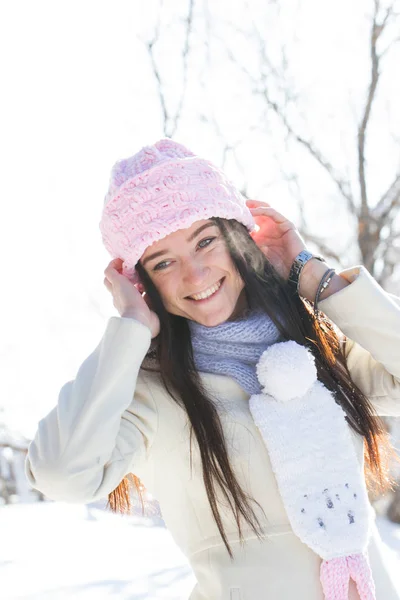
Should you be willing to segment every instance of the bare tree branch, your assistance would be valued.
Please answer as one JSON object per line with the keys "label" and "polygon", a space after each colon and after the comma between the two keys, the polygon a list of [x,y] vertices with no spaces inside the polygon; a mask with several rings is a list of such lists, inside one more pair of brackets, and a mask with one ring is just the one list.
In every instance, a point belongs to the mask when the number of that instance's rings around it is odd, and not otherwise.
{"label": "bare tree branch", "polygon": [[[349,181],[340,176],[329,161],[324,157],[322,153],[311,140],[307,139],[295,131],[294,127],[290,124],[282,107],[275,102],[271,100],[266,83],[265,79],[262,94],[268,105],[274,112],[282,122],[288,134],[307,150],[312,157],[322,166],[329,175],[334,183],[338,188],[343,197],[346,199],[349,211],[353,214],[356,214],[356,208]],[[257,33],[259,46],[264,64],[270,65],[267,55],[265,40],[259,34],[258,29],[256,29]],[[284,97],[287,104],[293,99],[286,88],[281,85],[279,90],[284,92]],[[270,68],[271,72],[276,76],[276,72]]]}
{"label": "bare tree branch", "polygon": [[160,33],[161,10],[162,6],[162,0],[160,2],[160,9],[157,13],[157,20],[155,26],[155,30],[153,38],[146,44],[149,54],[151,62],[152,68],[153,73],[157,81],[158,85],[158,93],[162,112],[163,120],[163,131],[166,133],[168,126],[168,113],[161,80],[161,76],[158,67],[154,54],[154,48],[155,44],[159,41]]}
{"label": "bare tree branch", "polygon": [[171,116],[168,111],[159,68],[155,57],[154,48],[160,37],[160,31],[161,9],[158,13],[158,18],[155,27],[155,32],[152,40],[146,43],[151,62],[153,73],[157,81],[158,87],[157,86],[163,119],[163,130],[165,135],[172,138],[176,132],[181,115],[187,88],[187,83],[188,63],[190,44],[190,36],[192,32],[194,5],[194,0],[189,0],[188,14],[185,20],[186,26],[184,44],[182,54],[183,70],[182,68],[183,81],[181,94],[175,114]]}
{"label": "bare tree branch", "polygon": [[392,183],[387,190],[382,196],[378,203],[373,210],[373,215],[378,221],[380,227],[383,227],[387,223],[388,219],[392,217],[392,213],[396,208],[400,208],[400,172],[399,172]]}
{"label": "bare tree branch", "polygon": [[380,74],[379,71],[379,58],[377,52],[377,42],[383,30],[388,15],[380,25],[377,20],[380,7],[380,0],[375,0],[375,9],[372,23],[370,39],[371,75],[370,83],[363,115],[358,131],[358,166],[360,190],[361,202],[361,215],[362,219],[367,219],[369,211],[368,205],[367,188],[365,170],[365,140],[367,128],[371,113],[372,106],[376,91]]}
{"label": "bare tree branch", "polygon": [[310,242],[316,245],[321,253],[326,257],[334,260],[341,265],[342,262],[340,256],[330,248],[329,248],[323,240],[317,236],[310,233],[304,228],[300,227],[299,232],[300,234],[306,242]]}
{"label": "bare tree branch", "polygon": [[[388,6],[385,11],[384,17],[379,20],[379,15],[381,8],[381,0],[374,0],[374,13],[372,21],[370,38],[371,75],[365,108],[358,132],[358,148],[359,170],[359,180],[361,192],[361,213],[367,215],[368,213],[368,204],[367,189],[365,171],[365,143],[366,133],[370,118],[373,102],[375,97],[380,75],[380,65],[382,54],[378,54],[377,47],[378,43],[390,19],[393,15],[393,6]],[[393,46],[391,42],[386,50]]]}
{"label": "bare tree branch", "polygon": [[380,57],[383,58],[384,58],[394,45],[400,42],[400,36],[398,37],[397,37],[388,44],[386,48],[382,51],[381,50]]}
{"label": "bare tree branch", "polygon": [[383,268],[379,278],[379,284],[384,285],[387,280],[391,278],[396,268],[400,263],[400,231],[394,231],[394,220],[390,223],[389,230],[389,234],[379,248],[380,252],[379,253],[380,257],[383,261]]}
{"label": "bare tree branch", "polygon": [[379,16],[382,8],[381,0],[374,0],[374,12],[371,25],[370,40],[371,73],[366,102],[363,115],[358,130],[358,171],[361,203],[360,212],[358,238],[359,244],[365,266],[374,274],[376,255],[379,246],[382,226],[386,223],[391,210],[395,207],[398,201],[397,178],[380,200],[375,210],[371,210],[369,206],[368,197],[365,164],[365,156],[366,136],[371,114],[373,103],[375,99],[380,76],[381,57],[377,48],[379,40],[393,15],[393,5],[385,9],[383,16]]}
{"label": "bare tree branch", "polygon": [[[201,119],[212,125],[217,135],[220,139],[222,144],[223,155],[220,167],[225,170],[225,168],[227,157],[229,152],[231,153],[239,170],[243,177],[243,183],[239,190],[247,199],[249,196],[246,178],[246,174],[240,161],[237,155],[237,148],[242,141],[241,138],[233,142],[228,143],[214,115],[209,116],[201,115]],[[255,126],[253,127],[249,127],[248,132],[255,131],[259,129]]]}
{"label": "bare tree branch", "polygon": [[189,0],[188,14],[185,20],[186,22],[186,32],[183,50],[182,54],[183,66],[183,78],[182,91],[179,102],[178,107],[173,120],[173,124],[172,128],[170,132],[170,138],[174,135],[177,129],[178,125],[178,120],[182,114],[183,104],[187,89],[187,83],[188,63],[190,44],[190,36],[192,32],[193,18],[194,4],[194,0]]}
{"label": "bare tree branch", "polygon": [[[356,214],[356,208],[349,181],[342,178],[335,170],[328,160],[324,158],[322,154],[311,141],[306,139],[294,130],[285,115],[282,106],[271,100],[268,90],[268,80],[265,76],[261,75],[261,80],[255,80],[253,76],[249,71],[237,58],[226,44],[225,40],[220,39],[230,60],[239,67],[242,72],[247,76],[255,87],[254,92],[263,96],[269,108],[273,110],[285,127],[288,134],[307,149],[308,151],[327,172],[338,189],[347,202],[348,208],[352,214]],[[269,73],[275,77],[275,84],[282,79],[277,70],[271,63],[267,55],[265,41],[260,34],[257,27],[255,26],[253,36],[257,38],[258,43],[263,65],[268,67]],[[293,100],[288,91],[283,85],[280,85],[280,90],[283,94],[286,103]]]}
{"label": "bare tree branch", "polygon": [[342,195],[347,201],[348,209],[352,214],[356,214],[357,210],[353,198],[349,181],[341,178],[332,165],[322,154],[313,143],[312,141],[305,138],[296,132],[289,123],[285,115],[281,111],[279,106],[268,97],[267,90],[263,90],[263,94],[269,106],[273,109],[284,125],[288,133],[300,144],[307,149],[309,153],[326,171],[330,176],[332,181],[337,187]]}

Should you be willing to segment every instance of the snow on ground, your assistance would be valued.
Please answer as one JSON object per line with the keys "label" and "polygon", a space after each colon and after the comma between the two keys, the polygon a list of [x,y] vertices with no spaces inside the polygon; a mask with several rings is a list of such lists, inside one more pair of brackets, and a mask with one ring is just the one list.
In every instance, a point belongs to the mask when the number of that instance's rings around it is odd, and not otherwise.
{"label": "snow on ground", "polygon": [[0,600],[125,600],[159,599],[164,598],[177,600],[187,598],[195,583],[191,568],[165,528],[153,525],[150,520],[121,516],[82,505],[48,502],[8,505],[0,508]]}
{"label": "snow on ground", "polygon": [[[177,547],[168,531],[164,527],[155,525],[153,521],[136,517],[122,517],[91,506],[67,504],[55,502],[30,503],[0,506],[0,600],[148,600],[165,598],[179,600],[187,599],[195,583],[195,579],[187,560]],[[392,524],[378,515],[377,523],[383,542],[383,551],[400,590],[400,526]]]}

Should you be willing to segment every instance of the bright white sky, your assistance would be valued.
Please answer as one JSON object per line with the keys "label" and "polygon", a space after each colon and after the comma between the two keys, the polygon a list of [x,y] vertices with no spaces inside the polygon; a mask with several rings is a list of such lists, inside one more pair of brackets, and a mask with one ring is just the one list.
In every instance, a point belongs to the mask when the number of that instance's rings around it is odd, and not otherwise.
{"label": "bright white sky", "polygon": [[[2,217],[0,221],[2,268],[0,312],[1,340],[0,406],[4,406],[6,422],[26,435],[33,436],[38,420],[55,405],[62,383],[74,377],[77,369],[101,338],[107,318],[117,313],[103,284],[103,272],[110,259],[102,245],[98,224],[112,164],[164,136],[155,82],[150,70],[148,56],[142,42],[150,33],[159,2],[71,0],[68,4],[39,0],[3,3],[0,14],[1,96],[1,161]],[[368,75],[366,0],[327,2],[282,2],[280,22],[273,4],[263,24],[260,14],[265,12],[266,1],[236,2],[222,1],[212,3],[213,25],[222,17],[246,29],[252,15],[276,59],[283,40],[288,40],[289,73],[302,95],[299,111],[313,117],[305,131],[318,137],[323,147],[330,147],[339,165],[348,165],[353,158],[354,114],[358,117]],[[213,109],[217,122],[231,141],[242,140],[238,153],[253,198],[267,199],[292,218],[297,218],[294,202],[278,168],[277,156],[291,168],[297,159],[301,165],[303,191],[309,202],[310,220],[339,243],[350,226],[325,176],[298,153],[286,154],[281,129],[263,116],[260,100],[250,104],[243,91],[244,80],[239,79],[217,41],[213,42],[211,65],[204,62],[202,26],[192,40],[196,50],[190,65],[191,73],[199,71],[208,75],[206,91],[192,75],[183,122],[174,138],[220,165],[222,144],[211,128],[198,120],[198,112]],[[368,157],[373,171],[371,182],[375,193],[385,188],[399,159],[389,132],[400,131],[400,93],[394,65],[400,63],[398,48],[388,58]],[[158,58],[166,76],[171,104],[180,83],[180,24],[172,14],[185,12],[186,2],[168,3],[170,18],[164,10],[163,20],[171,22]],[[238,35],[234,40],[245,66],[253,72],[258,70],[257,59],[248,42]],[[238,186],[243,182],[243,175],[231,158],[225,167]],[[232,28],[221,24],[221,36],[231,40]]]}

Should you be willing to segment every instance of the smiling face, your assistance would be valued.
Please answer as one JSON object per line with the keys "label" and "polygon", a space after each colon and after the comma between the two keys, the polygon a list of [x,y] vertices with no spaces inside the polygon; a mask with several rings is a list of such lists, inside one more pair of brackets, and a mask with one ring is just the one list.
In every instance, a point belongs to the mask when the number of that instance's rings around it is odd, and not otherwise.
{"label": "smiling face", "polygon": [[247,307],[244,284],[233,263],[222,234],[214,222],[208,219],[196,221],[192,226],[172,233],[148,247],[142,256],[140,262],[149,275],[157,289],[168,312],[193,320],[206,326],[214,326],[236,317]]}

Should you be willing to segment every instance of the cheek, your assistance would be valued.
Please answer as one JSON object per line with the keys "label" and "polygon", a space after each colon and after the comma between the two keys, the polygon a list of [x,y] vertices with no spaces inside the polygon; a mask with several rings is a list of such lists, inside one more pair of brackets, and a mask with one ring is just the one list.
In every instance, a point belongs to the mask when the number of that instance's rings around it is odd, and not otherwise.
{"label": "cheek", "polygon": [[164,305],[167,309],[176,304],[176,294],[179,287],[179,281],[175,282],[174,277],[170,276],[165,276],[164,278],[160,277],[159,281],[157,281],[156,285]]}
{"label": "cheek", "polygon": [[219,245],[212,249],[205,255],[204,260],[205,264],[211,269],[215,270],[216,269],[229,274],[233,276],[236,272],[233,262],[228,251],[223,243],[220,243]]}
{"label": "cheek", "polygon": [[236,295],[239,296],[245,286],[244,283],[239,274],[235,274],[234,283],[234,287]]}
{"label": "cheek", "polygon": [[244,283],[240,275],[237,271],[233,262],[228,252],[225,249],[225,252],[221,253],[220,258],[219,265],[222,269],[230,274],[230,279],[234,288],[240,291],[244,288]]}

